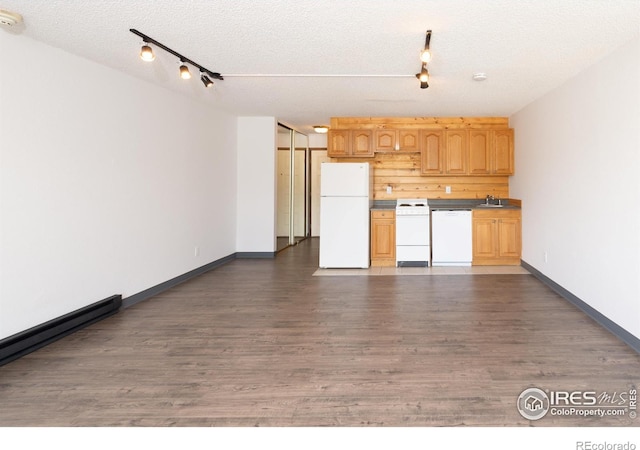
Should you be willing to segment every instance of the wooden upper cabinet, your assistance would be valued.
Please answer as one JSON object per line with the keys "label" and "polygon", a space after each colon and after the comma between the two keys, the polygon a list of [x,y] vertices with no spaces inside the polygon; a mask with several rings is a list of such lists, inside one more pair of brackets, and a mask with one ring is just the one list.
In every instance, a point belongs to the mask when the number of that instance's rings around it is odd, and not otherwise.
{"label": "wooden upper cabinet", "polygon": [[374,134],[375,151],[380,152],[390,152],[395,151],[396,143],[396,130],[376,130]]}
{"label": "wooden upper cabinet", "polygon": [[468,144],[467,140],[468,136],[467,130],[445,130],[445,144],[446,148],[445,167],[446,174],[451,175],[467,175]]}
{"label": "wooden upper cabinet", "polygon": [[421,175],[442,175],[444,172],[444,159],[445,153],[443,135],[443,131],[439,130],[422,130],[420,135],[421,153]]}
{"label": "wooden upper cabinet", "polygon": [[402,130],[398,130],[398,151],[411,152],[416,152],[420,151],[419,130],[415,130],[411,129],[404,130],[400,129]]}
{"label": "wooden upper cabinet", "polygon": [[370,157],[374,156],[374,151],[372,143],[372,134],[371,130],[351,130],[351,155],[357,157]]}
{"label": "wooden upper cabinet", "polygon": [[492,173],[498,175],[514,175],[514,129],[501,129],[499,130],[492,130],[491,143]]}
{"label": "wooden upper cabinet", "polygon": [[328,136],[328,156],[335,158],[363,158],[374,157],[376,153],[420,153],[420,174],[426,176],[508,176],[514,174],[514,130],[508,127],[508,123],[475,123],[471,121],[462,128],[457,123],[445,124],[438,123],[428,124],[420,128],[413,122],[392,121],[382,122],[371,121],[355,124],[353,128],[331,127]]}
{"label": "wooden upper cabinet", "polygon": [[350,130],[329,130],[328,135],[328,156],[333,157],[345,157],[350,155]]}
{"label": "wooden upper cabinet", "polygon": [[416,152],[420,151],[419,130],[415,129],[385,129],[383,130],[376,130],[374,133],[374,146],[376,152]]}
{"label": "wooden upper cabinet", "polygon": [[374,156],[372,141],[372,135],[371,130],[335,130],[331,129],[328,134],[328,157],[370,157]]}
{"label": "wooden upper cabinet", "polygon": [[491,172],[491,155],[489,142],[490,140],[490,132],[487,130],[470,130],[468,134],[469,140],[469,175],[489,175]]}
{"label": "wooden upper cabinet", "polygon": [[[420,143],[422,156],[421,175],[469,176],[514,175],[514,156],[513,129],[505,128],[503,129],[451,129],[443,131],[437,130],[422,130],[422,135]],[[441,140],[435,137],[438,131],[443,134]]]}

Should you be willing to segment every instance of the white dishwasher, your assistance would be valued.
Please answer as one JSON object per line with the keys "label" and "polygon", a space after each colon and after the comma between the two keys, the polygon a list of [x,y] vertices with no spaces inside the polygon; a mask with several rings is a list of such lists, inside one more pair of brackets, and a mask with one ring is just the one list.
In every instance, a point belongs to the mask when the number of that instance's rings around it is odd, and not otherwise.
{"label": "white dishwasher", "polygon": [[472,214],[471,210],[437,210],[432,210],[431,219],[432,247],[432,266],[471,266],[472,260]]}

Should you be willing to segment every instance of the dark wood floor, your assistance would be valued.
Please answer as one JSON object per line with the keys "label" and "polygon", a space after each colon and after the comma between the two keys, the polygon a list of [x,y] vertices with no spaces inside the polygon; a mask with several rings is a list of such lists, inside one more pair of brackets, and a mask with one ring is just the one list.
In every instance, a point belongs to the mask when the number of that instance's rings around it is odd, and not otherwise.
{"label": "dark wood floor", "polygon": [[523,389],[621,391],[640,381],[640,356],[530,275],[312,277],[317,267],[318,240],[308,240],[279,254],[275,260],[237,260],[0,368],[0,426],[367,426],[503,426],[615,426],[638,425],[638,419],[620,418],[547,417],[531,423],[518,414],[515,401]]}

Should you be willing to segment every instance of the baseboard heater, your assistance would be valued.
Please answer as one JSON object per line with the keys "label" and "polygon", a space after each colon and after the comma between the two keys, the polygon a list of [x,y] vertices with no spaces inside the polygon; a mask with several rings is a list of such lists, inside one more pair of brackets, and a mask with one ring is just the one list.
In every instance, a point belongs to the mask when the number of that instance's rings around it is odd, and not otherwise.
{"label": "baseboard heater", "polygon": [[117,313],[122,304],[122,295],[115,295],[39,325],[4,339],[0,340],[0,366],[1,366],[32,352],[76,331]]}

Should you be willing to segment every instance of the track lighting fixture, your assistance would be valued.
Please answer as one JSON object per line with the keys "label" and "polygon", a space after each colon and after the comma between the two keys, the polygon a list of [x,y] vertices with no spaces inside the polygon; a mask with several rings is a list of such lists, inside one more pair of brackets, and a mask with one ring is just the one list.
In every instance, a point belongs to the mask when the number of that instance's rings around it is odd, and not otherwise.
{"label": "track lighting fixture", "polygon": [[154,60],[155,58],[152,48],[145,43],[141,48],[140,54],[140,58],[144,61],[150,62]]}
{"label": "track lighting fixture", "polygon": [[179,69],[180,77],[183,79],[189,79],[191,78],[191,74],[187,66],[183,63],[180,67]]}
{"label": "track lighting fixture", "polygon": [[201,77],[200,78],[206,88],[213,84],[212,79],[223,80],[223,76],[219,72],[214,72],[202,66],[187,58],[159,42],[135,29],[130,29],[131,32],[142,38],[144,44],[141,49],[139,57],[145,61],[153,61],[155,58],[153,51],[149,44],[151,44],[177,57],[181,64],[179,70],[180,77],[183,79],[191,79],[191,74],[187,65],[188,64],[200,70]]}
{"label": "track lighting fixture", "polygon": [[425,63],[429,63],[431,60],[432,54],[431,56],[430,47],[431,29],[426,32],[425,48],[421,51],[420,56],[420,60]]}
{"label": "track lighting fixture", "polygon": [[426,65],[426,63],[423,63],[422,66],[420,73],[416,74],[416,77],[419,79],[420,83],[420,87],[421,89],[425,89],[429,87],[428,83],[429,79],[429,74]]}
{"label": "track lighting fixture", "polygon": [[425,89],[429,87],[428,80],[429,82],[429,74],[427,68],[427,63],[431,61],[430,42],[432,30],[427,30],[426,34],[425,45],[424,49],[420,52],[421,67],[421,71],[415,75],[420,80],[420,88]]}
{"label": "track lighting fixture", "polygon": [[214,84],[213,82],[206,74],[202,73],[201,74],[201,81],[203,82],[204,86],[208,88],[209,87]]}

